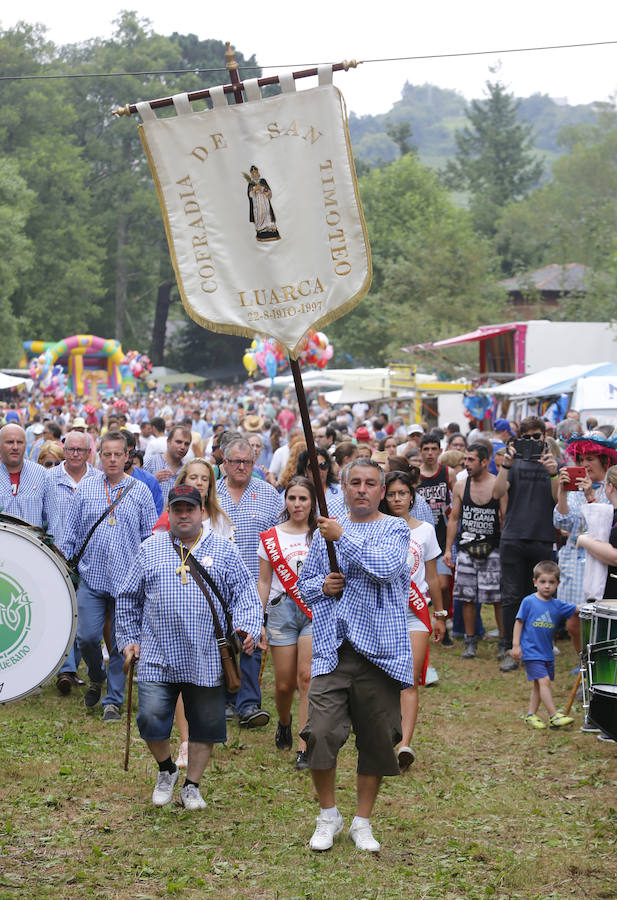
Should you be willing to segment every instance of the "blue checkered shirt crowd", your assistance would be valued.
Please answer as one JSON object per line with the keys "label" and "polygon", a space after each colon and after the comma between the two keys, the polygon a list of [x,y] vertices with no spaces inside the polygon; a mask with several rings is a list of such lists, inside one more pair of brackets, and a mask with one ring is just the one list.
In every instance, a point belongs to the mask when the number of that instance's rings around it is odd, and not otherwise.
{"label": "blue checkered shirt crowd", "polygon": [[285,505],[283,495],[278,493],[272,486],[259,479],[252,477],[237,506],[233,501],[229,493],[226,479],[220,479],[217,483],[217,494],[221,507],[235,525],[234,541],[256,584],[259,576],[259,559],[257,554],[260,533],[269,529],[280,521],[280,517]]}
{"label": "blue checkered shirt crowd", "polygon": [[89,542],[79,564],[79,574],[91,590],[116,597],[132,564],[141,542],[149,536],[158,517],[151,492],[143,483],[127,476],[116,485],[110,485],[106,476],[83,479],[76,488],[73,501],[65,525],[65,537],[59,547],[66,557],[70,558],[80,550],[91,528],[109,505],[107,494],[112,501],[132,482],[133,487],[114,509],[112,515],[116,525],[110,525],[110,516],[106,517],[97,528]]}
{"label": "blue checkered shirt crowd", "polygon": [[346,639],[357,652],[405,686],[413,683],[412,657],[405,617],[409,594],[411,572],[407,562],[409,543],[409,529],[404,519],[387,516],[372,522],[351,522],[347,516],[340,521],[344,533],[334,544],[339,567],[345,578],[345,586],[341,598],[325,595],[322,591],[323,582],[330,569],[325,540],[316,532],[300,574],[298,586],[304,600],[313,611],[313,642],[312,677],[333,671],[338,663],[338,648]]}
{"label": "blue checkered shirt crowd", "polygon": [[45,503],[46,469],[37,463],[24,459],[17,492],[14,496],[9,473],[5,465],[0,462],[0,511],[20,518],[35,526],[42,527],[47,519]]}
{"label": "blue checkered shirt crowd", "polygon": [[[165,458],[163,453],[157,453],[147,457],[144,461],[144,470],[155,476],[157,472],[163,469],[169,469],[170,465]],[[177,473],[166,480],[159,483],[161,489],[163,500],[163,505],[166,506],[169,492],[175,484]]]}
{"label": "blue checkered shirt crowd", "polygon": [[[179,572],[180,558],[173,547],[170,533],[157,532],[142,544],[118,597],[116,605],[116,639],[120,650],[132,643],[140,644],[138,680],[171,683],[186,682],[212,688],[222,682],[222,668],[209,604],[191,575],[187,573],[188,583],[183,585]],[[263,609],[253,581],[234,544],[207,529],[193,551],[194,556],[208,572],[216,584],[232,616],[233,627],[250,633],[257,643],[261,630]],[[225,619],[220,603],[212,591],[208,588],[222,628],[226,630]]]}
{"label": "blue checkered shirt crowd", "polygon": [[[45,504],[47,515],[47,532],[52,535],[56,544],[60,545],[64,539],[64,528],[71,506],[72,506],[77,485],[66,471],[63,463],[48,470],[47,475],[45,493]],[[93,467],[90,463],[86,463],[86,471],[79,482],[91,477],[101,478],[101,472]]]}

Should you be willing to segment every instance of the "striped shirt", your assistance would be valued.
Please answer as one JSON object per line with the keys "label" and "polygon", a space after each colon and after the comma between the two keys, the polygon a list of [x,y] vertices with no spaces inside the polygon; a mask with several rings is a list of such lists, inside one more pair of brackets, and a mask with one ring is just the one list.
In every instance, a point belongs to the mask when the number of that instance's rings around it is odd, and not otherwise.
{"label": "striped shirt", "polygon": [[[52,535],[56,544],[60,546],[64,537],[64,528],[77,486],[74,480],[66,471],[64,461],[62,464],[49,469],[46,473],[45,504],[48,518],[47,528],[48,534]],[[88,463],[86,470],[80,481],[92,477],[101,477],[101,472]]]}
{"label": "striped shirt", "polygon": [[346,515],[340,522],[344,533],[334,545],[339,566],[345,578],[345,586],[340,599],[322,594],[323,581],[330,570],[325,541],[316,531],[299,578],[298,586],[305,603],[313,610],[313,640],[312,677],[333,671],[338,663],[338,648],[345,639],[363,656],[405,686],[414,683],[410,643],[406,625],[406,611],[410,587],[410,570],[407,560],[409,545],[409,529],[404,519],[385,516],[373,522],[351,522]]}
{"label": "striped shirt", "polygon": [[279,522],[281,513],[284,508],[284,498],[270,484],[252,477],[237,506],[230,496],[226,479],[222,479],[217,482],[217,494],[220,505],[235,527],[234,540],[247,567],[256,582],[259,576],[259,560],[257,554],[260,541],[260,533],[269,529]]}
{"label": "striped shirt", "polygon": [[[180,559],[173,547],[169,532],[157,532],[142,544],[119,594],[116,606],[116,637],[119,650],[132,643],[139,643],[138,681],[185,682],[210,687],[221,684],[222,670],[209,603],[189,573],[188,584],[183,584],[179,573]],[[253,581],[235,545],[206,528],[193,554],[215,582],[232,616],[233,627],[250,633],[256,643],[261,631],[263,609]],[[222,630],[226,630],[224,613],[214,593],[209,590]]]}
{"label": "striped shirt", "polygon": [[9,473],[5,465],[0,461],[0,511],[20,518],[38,527],[43,527],[47,517],[45,502],[46,469],[37,463],[24,459],[23,461],[17,493],[14,495]]}
{"label": "striped shirt", "polygon": [[[133,486],[128,494],[100,524],[95,530],[79,563],[79,573],[91,590],[117,596],[142,541],[150,535],[157,518],[154,502],[149,489],[141,482],[132,479]],[[111,486],[105,476],[82,479],[76,490],[66,521],[63,541],[59,547],[68,559],[80,550],[92,526],[109,506],[108,495],[111,500],[115,499],[120,491],[126,489],[129,476],[125,476],[119,484]],[[110,526],[112,519],[116,524]]]}

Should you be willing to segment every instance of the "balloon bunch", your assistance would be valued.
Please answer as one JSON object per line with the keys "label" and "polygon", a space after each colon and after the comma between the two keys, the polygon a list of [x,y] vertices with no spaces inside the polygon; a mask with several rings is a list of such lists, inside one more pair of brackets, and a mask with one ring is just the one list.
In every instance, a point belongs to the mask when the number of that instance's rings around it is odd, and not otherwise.
{"label": "balloon bunch", "polygon": [[249,347],[245,352],[242,360],[249,376],[255,375],[259,370],[272,379],[288,367],[288,359],[285,349],[275,340],[267,338],[263,339],[254,339]]}
{"label": "balloon bunch", "polygon": [[131,350],[125,355],[120,364],[121,373],[124,375],[130,374],[136,379],[146,379],[152,368],[152,364],[148,356],[135,350]]}
{"label": "balloon bunch", "polygon": [[300,363],[304,366],[314,366],[320,369],[324,369],[333,355],[333,347],[324,333],[309,330],[304,338],[300,348],[299,359]]}
{"label": "balloon bunch", "polygon": [[[260,371],[272,379],[286,369],[288,365],[288,359],[285,349],[276,341],[270,338],[253,340],[250,346],[245,352],[242,361],[250,377],[256,374]],[[319,369],[324,369],[333,355],[333,347],[324,333],[309,330],[300,345],[299,360],[304,367],[314,366]]]}
{"label": "balloon bunch", "polygon": [[62,401],[64,397],[64,392],[66,385],[66,378],[62,366],[58,364],[52,365],[51,356],[50,352],[46,351],[31,361],[30,368],[30,377],[42,393],[52,396],[55,401]]}

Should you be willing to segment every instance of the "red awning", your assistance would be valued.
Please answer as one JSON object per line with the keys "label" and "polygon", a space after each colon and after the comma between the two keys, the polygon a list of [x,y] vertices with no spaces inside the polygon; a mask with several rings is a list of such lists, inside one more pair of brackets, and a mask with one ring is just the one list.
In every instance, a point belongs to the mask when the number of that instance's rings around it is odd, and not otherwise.
{"label": "red awning", "polygon": [[412,352],[416,350],[423,350],[444,348],[469,342],[476,342],[486,340],[495,336],[513,331],[525,323],[515,322],[496,325],[481,326],[474,331],[451,338],[439,341],[408,346],[401,349],[406,352]]}

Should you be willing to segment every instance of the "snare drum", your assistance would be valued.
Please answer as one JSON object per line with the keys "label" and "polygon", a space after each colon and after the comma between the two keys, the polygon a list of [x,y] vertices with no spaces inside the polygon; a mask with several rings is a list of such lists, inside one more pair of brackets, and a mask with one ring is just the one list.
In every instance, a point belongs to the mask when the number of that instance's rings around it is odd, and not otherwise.
{"label": "snare drum", "polygon": [[613,600],[599,600],[595,602],[594,607],[591,635],[589,643],[594,644],[609,641],[617,641],[617,601]]}
{"label": "snare drum", "polygon": [[77,624],[77,606],[74,588],[66,565],[61,556],[50,549],[41,541],[40,530],[0,520],[0,704],[24,698],[53,677],[66,658],[74,641]]}
{"label": "snare drum", "polygon": [[617,640],[599,642],[589,647],[588,666],[590,697],[588,718],[595,724],[617,741]]}

